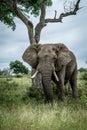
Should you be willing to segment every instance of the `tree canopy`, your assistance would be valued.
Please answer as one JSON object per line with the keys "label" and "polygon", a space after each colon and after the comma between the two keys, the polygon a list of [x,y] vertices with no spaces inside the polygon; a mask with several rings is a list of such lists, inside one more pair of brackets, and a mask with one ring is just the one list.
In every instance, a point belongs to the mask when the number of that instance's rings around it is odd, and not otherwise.
{"label": "tree canopy", "polygon": [[[12,28],[14,30],[16,26],[15,21],[14,23],[14,18],[17,17],[16,13],[13,8],[12,5],[15,0],[6,0],[8,1],[4,0],[0,0],[0,21]],[[34,15],[35,17],[39,16],[40,12],[40,4],[41,0],[17,0],[16,3],[17,4],[19,9],[20,9],[21,13],[22,11],[23,13],[26,17],[29,17],[29,15]],[[46,6],[51,6],[52,5],[52,1],[50,0],[46,0]]]}
{"label": "tree canopy", "polygon": [[[26,26],[28,30],[29,40],[30,40],[30,44],[38,44],[40,40],[40,35],[42,30],[48,23],[61,22],[62,22],[63,18],[68,16],[71,15],[76,15],[78,10],[79,10],[79,4],[81,0],[75,0],[73,4],[70,0],[71,5],[70,3],[70,5],[67,9],[66,4],[64,6],[65,12],[61,13],[58,17],[57,15],[57,11],[55,9],[55,13],[54,18],[46,18],[46,8],[47,6],[51,6],[52,4],[52,0],[0,0],[0,21],[6,24],[11,27],[12,27],[13,31],[15,29],[16,25],[14,21],[14,18],[17,17],[21,19],[21,20]],[[35,17],[39,16],[39,21],[35,28],[30,18],[30,15],[34,15]],[[67,3],[67,0],[65,0],[65,3]]]}

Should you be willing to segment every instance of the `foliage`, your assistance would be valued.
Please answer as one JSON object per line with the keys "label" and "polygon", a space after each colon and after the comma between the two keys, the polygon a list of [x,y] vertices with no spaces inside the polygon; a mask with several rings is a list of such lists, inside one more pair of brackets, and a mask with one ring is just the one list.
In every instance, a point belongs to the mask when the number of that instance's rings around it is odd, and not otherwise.
{"label": "foliage", "polygon": [[15,61],[10,62],[9,66],[11,67],[9,68],[13,70],[13,73],[17,74],[21,73],[22,74],[28,74],[28,70],[29,72],[28,68],[23,65],[23,63],[17,60]]}
{"label": "foliage", "polygon": [[[37,17],[40,13],[40,4],[41,0],[17,0],[17,5],[21,11],[22,11],[25,16],[29,16],[31,14]],[[0,2],[0,21],[12,28],[14,31],[16,27],[16,25],[14,19],[16,17],[17,17],[15,13],[8,4],[4,3],[5,2]],[[52,1],[50,0],[46,0],[46,6],[51,6],[52,5]]]}
{"label": "foliage", "polygon": [[70,95],[69,94],[66,98],[65,102],[60,104],[55,101],[53,108],[50,104],[45,104],[40,101],[35,101],[35,98],[33,99],[29,97],[28,98],[26,103],[24,99],[23,101],[24,96],[28,94],[30,86],[30,90],[32,85],[29,76],[24,76],[20,78],[12,77],[5,76],[5,77],[0,78],[0,129],[3,130],[86,130],[87,122],[87,81],[85,80],[78,79],[78,84],[79,98],[77,102],[73,101]]}
{"label": "foliage", "polygon": [[19,85],[14,82],[8,82],[12,79],[8,80],[8,78],[5,80],[0,80],[0,104],[7,106],[11,106],[9,105],[13,106],[11,105],[14,104],[18,103],[18,100],[16,99],[20,99],[17,97],[21,96],[16,93],[18,86]]}
{"label": "foliage", "polygon": [[23,76],[22,74],[16,74],[15,77],[20,78],[24,77]]}
{"label": "foliage", "polygon": [[0,3],[0,21],[7,25],[9,26],[7,27],[11,27],[14,31],[15,29],[16,26],[14,21],[15,13],[13,12],[12,11],[8,5],[4,3]]}
{"label": "foliage", "polygon": [[86,80],[87,80],[87,71],[85,71],[82,75],[81,79]]}
{"label": "foliage", "polygon": [[[18,0],[18,4],[23,5],[21,6],[25,8],[26,9],[22,11],[25,11],[28,13],[31,13],[33,15],[38,16],[40,12],[40,6],[41,0]],[[47,6],[51,6],[52,5],[52,1],[50,0],[46,0],[46,4]]]}
{"label": "foliage", "polygon": [[21,104],[23,100],[23,98],[27,89],[28,88],[30,84],[28,84],[32,82],[30,81],[28,76],[24,75],[22,77],[8,76],[1,76],[0,79],[0,105],[3,106],[8,107],[12,107],[14,104],[15,106]]}
{"label": "foliage", "polygon": [[28,97],[29,98],[39,101],[42,101],[44,99],[44,95],[43,88],[38,88],[37,86],[33,85],[31,85],[28,89],[27,87],[27,92],[25,96],[25,101]]}
{"label": "foliage", "polygon": [[0,75],[3,75],[3,72],[0,68]]}
{"label": "foliage", "polygon": [[[29,98],[37,101],[44,102],[45,100],[44,92],[42,87],[37,87],[36,85],[32,84],[31,86],[27,88],[27,92],[23,99],[24,99],[26,102],[28,98],[29,100]],[[54,94],[54,98],[57,99],[57,88],[55,84],[53,82],[52,85]]]}
{"label": "foliage", "polygon": [[87,69],[85,68],[81,68],[77,71],[82,72],[83,72],[87,71]]}
{"label": "foliage", "polygon": [[79,90],[78,88],[79,96],[79,103],[83,108],[87,108],[87,86],[86,88],[87,84],[87,81],[86,80],[82,80],[82,82],[78,84],[78,86]]}
{"label": "foliage", "polygon": [[0,75],[10,75],[12,71],[10,70],[12,69],[6,68],[2,69],[4,70],[0,70]]}

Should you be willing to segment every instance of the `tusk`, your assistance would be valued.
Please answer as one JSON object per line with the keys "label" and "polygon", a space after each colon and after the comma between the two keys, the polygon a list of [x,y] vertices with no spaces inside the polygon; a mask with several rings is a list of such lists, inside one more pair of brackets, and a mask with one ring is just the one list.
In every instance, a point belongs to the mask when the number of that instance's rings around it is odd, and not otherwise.
{"label": "tusk", "polygon": [[59,79],[55,71],[53,72],[55,73],[53,73],[57,81],[59,81]]}
{"label": "tusk", "polygon": [[38,73],[38,71],[36,71],[31,77],[32,79],[35,78]]}

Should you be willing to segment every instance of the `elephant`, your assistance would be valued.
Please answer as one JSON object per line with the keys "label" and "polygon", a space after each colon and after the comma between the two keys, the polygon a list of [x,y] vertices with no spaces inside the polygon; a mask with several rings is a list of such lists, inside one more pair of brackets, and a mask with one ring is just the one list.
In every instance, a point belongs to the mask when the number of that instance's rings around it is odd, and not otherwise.
{"label": "elephant", "polygon": [[22,57],[24,61],[28,63],[32,68],[36,69],[36,71],[32,76],[31,78],[33,79],[39,72],[42,76],[42,81],[43,87],[45,98],[47,102],[53,103],[54,100],[53,95],[53,90],[51,84],[52,86],[52,80],[56,85],[57,87],[58,101],[64,101],[65,97],[65,92],[64,85],[69,82],[72,90],[72,95],[75,100],[78,98],[77,83],[77,64],[75,55],[66,47],[67,46],[61,43],[56,43],[54,44],[34,44],[29,46],[25,51]]}

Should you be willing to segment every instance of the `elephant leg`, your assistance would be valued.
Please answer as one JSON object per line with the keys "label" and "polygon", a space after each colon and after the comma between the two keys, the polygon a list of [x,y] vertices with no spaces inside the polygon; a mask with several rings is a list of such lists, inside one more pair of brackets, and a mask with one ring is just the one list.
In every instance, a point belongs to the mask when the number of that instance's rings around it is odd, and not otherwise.
{"label": "elephant leg", "polygon": [[77,71],[75,70],[72,75],[70,80],[70,84],[72,89],[72,95],[74,99],[77,99],[78,97],[77,84]]}
{"label": "elephant leg", "polygon": [[57,84],[58,94],[58,100],[63,101],[64,101],[65,97],[64,85],[65,71],[65,65],[59,73],[58,71],[58,74],[59,80]]}
{"label": "elephant leg", "polygon": [[58,97],[59,102],[60,101],[64,101],[64,96],[65,98],[64,93],[65,93],[64,90],[64,84],[61,82],[60,81],[57,85]]}

